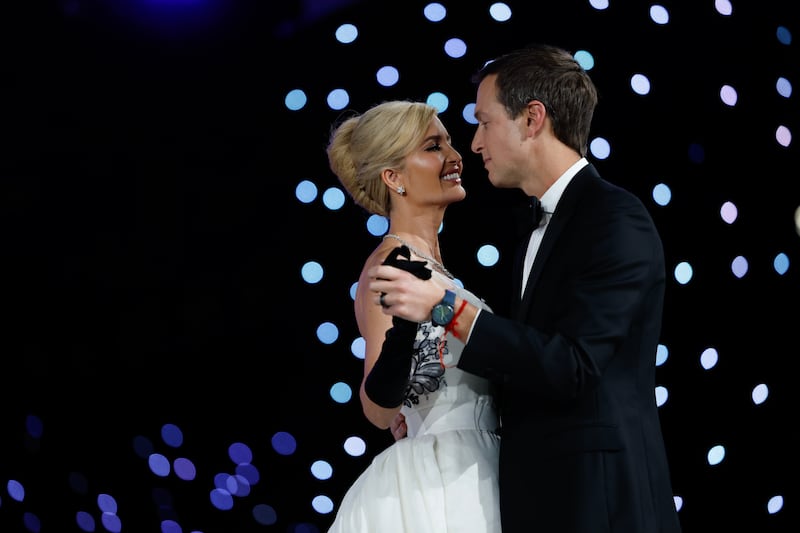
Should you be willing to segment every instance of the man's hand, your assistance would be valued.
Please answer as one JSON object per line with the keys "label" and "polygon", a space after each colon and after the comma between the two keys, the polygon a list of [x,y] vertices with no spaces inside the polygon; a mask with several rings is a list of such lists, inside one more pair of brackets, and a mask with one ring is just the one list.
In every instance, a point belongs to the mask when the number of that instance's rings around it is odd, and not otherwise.
{"label": "man's hand", "polygon": [[435,304],[442,300],[444,289],[432,280],[421,280],[414,275],[401,269],[386,265],[382,265],[371,268],[368,272],[370,279],[369,288],[375,295],[375,304],[382,305],[384,313],[414,322],[422,322],[430,319],[431,310]]}
{"label": "man's hand", "polygon": [[396,416],[393,419],[390,424],[390,430],[392,435],[396,441],[406,437],[407,435],[407,426],[405,422],[405,417],[402,413],[398,412]]}

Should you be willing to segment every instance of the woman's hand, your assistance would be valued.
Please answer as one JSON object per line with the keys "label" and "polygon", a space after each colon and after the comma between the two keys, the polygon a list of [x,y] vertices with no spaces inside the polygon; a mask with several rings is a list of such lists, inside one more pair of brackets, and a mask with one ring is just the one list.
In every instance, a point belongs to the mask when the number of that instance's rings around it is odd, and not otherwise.
{"label": "woman's hand", "polygon": [[405,422],[405,416],[401,413],[399,411],[390,424],[390,430],[392,435],[396,441],[406,437],[407,435],[407,426]]}

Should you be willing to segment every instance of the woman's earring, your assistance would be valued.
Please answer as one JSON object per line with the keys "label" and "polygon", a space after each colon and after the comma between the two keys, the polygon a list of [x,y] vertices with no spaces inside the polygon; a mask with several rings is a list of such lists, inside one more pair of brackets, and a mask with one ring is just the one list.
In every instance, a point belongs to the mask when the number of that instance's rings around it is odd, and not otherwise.
{"label": "woman's earring", "polygon": [[405,189],[403,185],[399,185],[396,190],[397,193],[401,195],[401,196],[405,194]]}

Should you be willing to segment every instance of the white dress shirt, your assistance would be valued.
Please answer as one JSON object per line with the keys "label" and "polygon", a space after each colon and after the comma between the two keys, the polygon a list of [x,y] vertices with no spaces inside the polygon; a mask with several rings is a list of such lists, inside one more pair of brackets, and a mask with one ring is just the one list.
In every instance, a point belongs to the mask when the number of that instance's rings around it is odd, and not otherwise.
{"label": "white dress shirt", "polygon": [[563,192],[568,184],[578,171],[588,164],[587,158],[581,158],[569,168],[551,185],[540,199],[541,205],[544,211],[541,224],[531,234],[524,261],[523,270],[523,282],[521,288],[521,298],[524,293],[533,263],[541,243],[551,216],[552,216]]}
{"label": "white dress shirt", "polygon": [[[541,205],[544,211],[540,226],[532,232],[528,245],[524,262],[523,271],[523,281],[520,296],[524,295],[525,289],[532,266],[548,224],[550,218],[554,212],[564,190],[576,173],[588,164],[587,158],[581,158],[564,172],[548,189],[540,199]],[[481,312],[479,308],[471,327],[466,340],[468,342],[477,319]]]}

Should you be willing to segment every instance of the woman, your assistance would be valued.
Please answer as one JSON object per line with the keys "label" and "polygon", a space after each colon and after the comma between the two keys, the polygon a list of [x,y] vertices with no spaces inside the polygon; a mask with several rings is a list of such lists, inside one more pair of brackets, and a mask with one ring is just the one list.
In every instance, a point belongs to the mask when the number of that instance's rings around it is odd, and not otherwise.
{"label": "woman", "polygon": [[392,101],[379,104],[360,115],[346,119],[333,130],[327,150],[330,166],[356,203],[369,212],[389,218],[389,231],[364,263],[356,293],[354,307],[358,328],[365,341],[364,373],[359,393],[365,417],[379,428],[387,429],[395,417],[406,417],[400,431],[408,434],[377,455],[344,496],[329,533],[391,532],[500,532],[497,471],[499,446],[498,419],[489,382],[455,368],[463,344],[448,331],[457,320],[458,310],[448,309],[438,325],[428,320],[420,324],[394,319],[381,308],[403,303],[389,302],[368,289],[367,269],[386,262],[431,278],[455,295],[490,311],[479,299],[456,284],[453,276],[443,265],[437,236],[447,206],[466,197],[461,183],[462,161],[434,107],[418,102]]}

